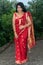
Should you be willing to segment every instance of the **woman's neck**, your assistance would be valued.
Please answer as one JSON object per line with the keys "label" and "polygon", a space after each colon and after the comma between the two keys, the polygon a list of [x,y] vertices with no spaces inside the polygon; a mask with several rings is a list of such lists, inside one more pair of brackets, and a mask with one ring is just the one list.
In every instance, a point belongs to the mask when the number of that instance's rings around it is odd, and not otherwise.
{"label": "woman's neck", "polygon": [[24,13],[25,12],[18,12],[19,15],[20,13],[20,15]]}

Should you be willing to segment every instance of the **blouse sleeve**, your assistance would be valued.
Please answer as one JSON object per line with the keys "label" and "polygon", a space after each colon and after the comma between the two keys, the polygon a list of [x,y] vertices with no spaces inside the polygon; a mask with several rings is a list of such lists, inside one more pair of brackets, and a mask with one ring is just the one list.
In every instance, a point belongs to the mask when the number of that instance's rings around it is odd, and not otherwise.
{"label": "blouse sleeve", "polygon": [[27,12],[27,16],[29,16],[32,22],[32,16],[30,12]]}

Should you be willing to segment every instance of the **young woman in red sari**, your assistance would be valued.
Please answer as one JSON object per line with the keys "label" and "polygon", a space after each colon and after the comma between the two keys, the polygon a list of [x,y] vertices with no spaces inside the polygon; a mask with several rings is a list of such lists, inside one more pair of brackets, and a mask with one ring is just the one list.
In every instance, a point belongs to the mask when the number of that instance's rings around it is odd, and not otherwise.
{"label": "young woman in red sari", "polygon": [[[31,25],[32,25],[31,17],[28,16],[30,15],[29,12],[27,12],[25,8],[23,3],[19,2],[16,6],[16,11],[13,15],[13,29],[15,37],[14,36],[15,48],[15,63],[20,64],[24,63],[28,60],[27,53],[27,52],[28,48],[31,48],[32,48],[32,43],[30,43],[31,38],[30,34],[31,35],[30,33],[32,29],[33,29]],[[33,31],[32,33],[34,33]],[[27,45],[28,47],[27,49]],[[33,36],[32,35],[32,37],[33,37]],[[28,41],[28,42],[27,43],[27,41]]]}

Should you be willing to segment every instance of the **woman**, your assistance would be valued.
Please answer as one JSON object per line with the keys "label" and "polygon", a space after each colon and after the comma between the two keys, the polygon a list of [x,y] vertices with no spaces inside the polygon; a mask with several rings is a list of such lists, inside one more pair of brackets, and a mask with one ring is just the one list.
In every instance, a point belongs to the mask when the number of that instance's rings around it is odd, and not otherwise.
{"label": "woman", "polygon": [[[29,28],[31,31],[31,29],[28,27],[32,25],[31,20],[29,16],[29,14],[26,10],[23,3],[21,2],[19,2],[16,6],[16,11],[13,15],[13,24],[12,22],[13,26],[13,29],[15,37],[14,36],[15,48],[15,59],[16,59],[15,63],[20,64],[24,63],[28,60],[27,55],[27,41],[29,38],[30,38],[28,32],[29,32]],[[29,44],[28,43],[28,47],[31,48]],[[29,41],[29,43],[30,43],[30,42]],[[27,39],[27,38],[28,38],[28,39]]]}

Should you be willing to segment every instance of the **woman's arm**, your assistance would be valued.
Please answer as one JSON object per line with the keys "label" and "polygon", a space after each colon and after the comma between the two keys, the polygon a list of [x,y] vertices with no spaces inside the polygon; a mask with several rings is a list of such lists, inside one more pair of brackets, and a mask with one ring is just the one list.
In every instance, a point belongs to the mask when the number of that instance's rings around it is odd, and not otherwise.
{"label": "woman's arm", "polygon": [[15,23],[15,13],[13,16],[13,20],[12,24],[15,37],[16,38],[18,38],[18,36],[16,32]]}
{"label": "woman's arm", "polygon": [[29,16],[26,16],[26,22],[28,22],[24,25],[22,25],[18,28],[22,29],[30,26],[32,23]]}
{"label": "woman's arm", "polygon": [[26,17],[27,22],[28,23],[23,26],[25,27],[29,27],[32,23],[29,16]]}
{"label": "woman's arm", "polygon": [[14,33],[16,33],[15,24],[15,15],[14,13],[13,18],[12,24]]}

